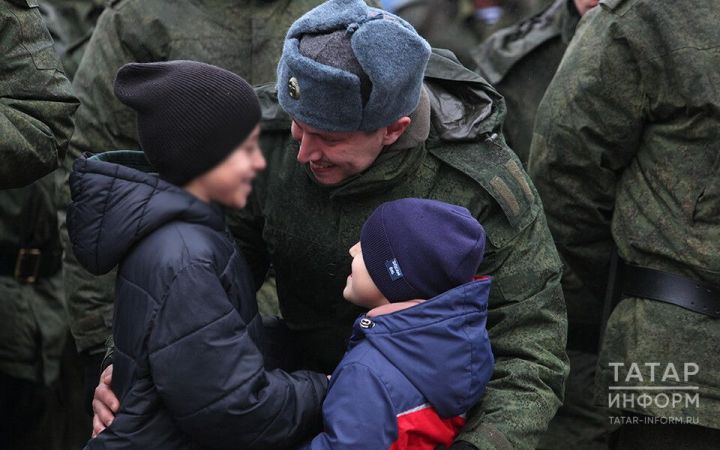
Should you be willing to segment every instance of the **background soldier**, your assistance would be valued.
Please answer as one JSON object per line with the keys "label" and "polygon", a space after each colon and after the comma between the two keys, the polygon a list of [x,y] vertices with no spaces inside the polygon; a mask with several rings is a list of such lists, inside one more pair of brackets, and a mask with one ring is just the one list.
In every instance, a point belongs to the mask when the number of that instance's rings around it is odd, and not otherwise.
{"label": "background soldier", "polygon": [[[720,339],[717,309],[720,299],[720,198],[720,50],[720,1],[659,2],[648,0],[605,0],[584,19],[538,110],[529,163],[530,172],[543,198],[550,226],[565,262],[593,294],[568,314],[579,313],[599,326],[611,251],[615,245],[622,261],[618,270],[614,271],[613,300],[621,300],[609,317],[601,347],[597,381],[598,399],[607,404],[610,387],[652,388],[651,364],[681,368],[685,362],[699,365],[699,373],[679,383],[696,387],[700,404],[627,401],[625,415],[640,414],[641,424],[621,426],[615,448],[716,448],[720,433],[720,361],[715,350]],[[654,425],[642,423],[646,416],[694,420],[698,424]],[[639,370],[634,377],[627,377],[630,366]],[[654,387],[663,386],[658,372]],[[614,363],[623,363],[615,374]],[[633,392],[623,391],[631,400]]]}
{"label": "background soldier", "polygon": [[506,27],[539,11],[552,0],[385,0],[381,2],[386,9],[399,15],[412,24],[434,47],[451,49],[466,67],[474,67],[470,51],[497,30]]}
{"label": "background soldier", "polygon": [[503,129],[508,145],[514,150],[521,160],[526,166],[528,157],[537,108],[553,76],[574,33],[581,16],[598,4],[597,0],[557,0],[543,11],[516,24],[496,32],[472,51],[475,70],[486,78],[504,97],[508,111]]}
{"label": "background soldier", "polygon": [[[508,111],[503,129],[507,142],[526,166],[528,158],[537,108],[558,67],[582,15],[597,5],[597,0],[557,0],[544,11],[495,33],[473,51],[477,71],[496,87],[505,99]],[[572,271],[566,267],[563,286],[569,316],[568,353],[571,364],[571,373],[566,385],[565,400],[540,444],[540,448],[554,449],[569,448],[595,449],[605,447],[608,430],[607,410],[594,404],[594,377],[599,336],[598,311],[587,308],[587,300],[591,295]]]}
{"label": "background soldier", "polygon": [[[68,77],[71,81],[78,66],[90,37],[96,21],[103,9],[105,2],[101,0],[47,0],[40,3],[40,10],[54,42],[54,47]],[[68,327],[68,336],[61,360],[61,369],[58,389],[61,402],[60,409],[54,413],[63,419],[56,421],[57,435],[63,437],[57,439],[58,444],[62,441],[62,448],[75,449],[84,445],[91,430],[91,411],[88,394],[84,389],[84,365],[82,358],[86,355],[79,355],[73,338]],[[62,171],[56,171],[56,186],[61,186],[63,176]],[[57,205],[52,209],[57,213]],[[53,188],[60,193],[61,189]],[[61,208],[60,213],[65,214]]]}
{"label": "background soldier", "polygon": [[0,449],[59,448],[62,438],[57,435],[58,407],[56,384],[60,370],[60,359],[67,331],[60,270],[61,256],[54,205],[55,199],[54,175],[50,173],[63,155],[72,131],[71,115],[78,106],[54,52],[52,41],[34,1],[4,1],[0,2],[0,47],[2,56],[0,63],[0,152],[2,158],[0,190],[0,362]]}

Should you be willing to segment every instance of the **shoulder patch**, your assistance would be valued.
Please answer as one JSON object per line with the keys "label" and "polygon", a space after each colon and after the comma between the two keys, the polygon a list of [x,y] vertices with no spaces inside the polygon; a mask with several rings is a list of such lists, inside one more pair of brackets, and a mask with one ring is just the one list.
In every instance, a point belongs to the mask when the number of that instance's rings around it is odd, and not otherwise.
{"label": "shoulder patch", "polygon": [[437,148],[427,148],[431,153],[439,159],[472,179],[491,195],[501,208],[512,228],[519,230],[524,228],[533,220],[538,211],[536,195],[528,181],[528,176],[524,172],[511,150],[502,144],[502,138],[495,134],[483,141],[464,143],[455,143],[451,146],[441,145]]}

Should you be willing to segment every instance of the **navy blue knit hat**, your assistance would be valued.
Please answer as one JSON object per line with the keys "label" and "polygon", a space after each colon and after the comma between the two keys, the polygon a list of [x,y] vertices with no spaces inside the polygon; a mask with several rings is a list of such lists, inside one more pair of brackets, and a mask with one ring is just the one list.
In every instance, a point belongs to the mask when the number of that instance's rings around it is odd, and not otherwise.
{"label": "navy blue knit hat", "polygon": [[472,280],[483,258],[485,243],[485,230],[466,208],[432,200],[407,198],[385,203],[378,207],[363,225],[360,242],[364,261],[369,274],[381,293],[392,303],[414,299],[429,299]]}
{"label": "navy blue knit hat", "polygon": [[277,72],[278,99],[281,106],[291,117],[318,129],[329,131],[371,131],[387,126],[401,117],[411,114],[418,106],[424,73],[430,54],[430,46],[406,21],[383,10],[369,7],[361,0],[330,0],[311,10],[296,21],[288,31]]}

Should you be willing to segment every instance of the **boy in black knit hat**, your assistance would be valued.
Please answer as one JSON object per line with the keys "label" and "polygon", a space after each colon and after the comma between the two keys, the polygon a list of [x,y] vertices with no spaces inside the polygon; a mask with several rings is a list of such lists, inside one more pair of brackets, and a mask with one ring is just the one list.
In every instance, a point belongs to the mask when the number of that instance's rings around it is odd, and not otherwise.
{"label": "boy in black knit hat", "polygon": [[142,152],[115,151],[77,160],[71,178],[73,202],[68,210],[68,228],[76,257],[91,273],[102,274],[118,266],[113,331],[115,346],[112,386],[122,404],[112,423],[87,444],[89,449],[135,448],[139,449],[232,448],[288,448],[319,429],[320,408],[327,388],[327,376],[302,370],[291,374],[264,368],[263,330],[255,299],[254,283],[246,263],[225,226],[222,206],[241,208],[245,206],[255,174],[266,166],[258,144],[260,108],[252,87],[237,75],[217,67],[190,61],[174,61],[161,63],[129,64],[119,70],[114,89],[119,99],[136,111]]}
{"label": "boy in black knit hat", "polygon": [[349,250],[354,262],[343,295],[349,302],[371,309],[355,322],[347,353],[333,374],[328,396],[323,406],[325,432],[314,438],[306,447],[312,449],[391,449],[434,450],[441,445],[450,446],[465,421],[465,412],[480,401],[494,368],[494,360],[485,326],[490,282],[489,278],[473,279],[482,260],[485,243],[484,229],[465,208],[433,200],[407,198],[381,204],[368,219],[362,228],[360,241]]}

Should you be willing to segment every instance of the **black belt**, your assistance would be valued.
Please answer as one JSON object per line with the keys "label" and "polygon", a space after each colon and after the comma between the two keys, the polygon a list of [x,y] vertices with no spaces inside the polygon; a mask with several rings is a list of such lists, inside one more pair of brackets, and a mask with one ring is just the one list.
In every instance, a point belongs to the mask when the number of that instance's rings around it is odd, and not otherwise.
{"label": "black belt", "polygon": [[688,278],[675,274],[627,264],[622,264],[622,297],[640,297],[671,304],[702,314],[715,318],[720,318],[720,287]]}
{"label": "black belt", "polygon": [[36,282],[38,278],[42,278],[51,276],[57,273],[61,267],[61,254],[57,251],[51,251],[47,252],[36,248],[23,248],[10,250],[6,249],[0,250],[0,276],[8,276],[13,277],[21,283],[26,284],[31,284]]}

